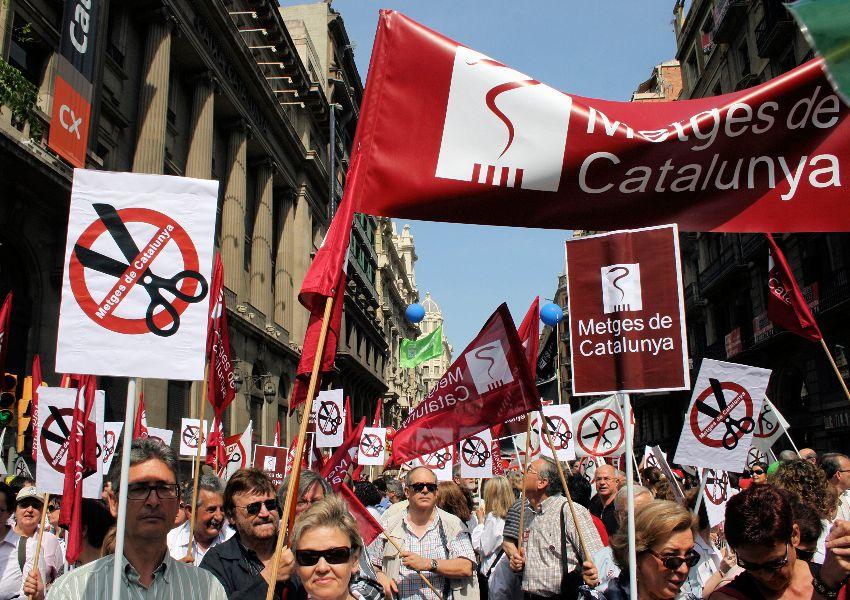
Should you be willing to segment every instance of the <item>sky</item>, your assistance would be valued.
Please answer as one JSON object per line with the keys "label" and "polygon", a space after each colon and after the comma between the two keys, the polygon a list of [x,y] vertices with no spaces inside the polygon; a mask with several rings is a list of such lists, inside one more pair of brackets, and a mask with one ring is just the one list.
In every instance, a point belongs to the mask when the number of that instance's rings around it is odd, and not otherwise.
{"label": "sky", "polygon": [[[335,0],[332,7],[342,14],[364,85],[368,83],[368,65],[380,8],[395,9],[462,44],[490,56],[557,89],[582,96],[627,101],[640,82],[648,78],[654,65],[675,58],[675,41],[672,23],[674,0],[606,0],[591,2],[576,0],[421,0],[411,1]],[[564,273],[564,243],[570,231],[483,226],[399,220],[398,229],[409,222],[419,258],[414,268],[421,300],[428,291],[444,312],[444,335],[453,346],[455,357],[468,344],[498,305],[506,301],[518,326],[534,297],[540,295],[542,303],[554,296],[559,274]]]}

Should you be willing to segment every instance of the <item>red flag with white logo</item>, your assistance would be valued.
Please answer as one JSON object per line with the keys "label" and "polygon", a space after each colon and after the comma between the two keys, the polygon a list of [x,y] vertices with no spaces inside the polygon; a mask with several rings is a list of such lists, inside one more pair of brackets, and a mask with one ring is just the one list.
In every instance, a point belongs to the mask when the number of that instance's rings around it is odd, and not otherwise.
{"label": "red flag with white logo", "polygon": [[207,396],[214,410],[215,415],[220,419],[223,412],[232,401],[236,392],[231,355],[230,343],[223,283],[223,267],[219,253],[215,257],[212,280],[210,291],[210,308],[206,350],[209,364]]}
{"label": "red flag with white logo", "polygon": [[377,537],[383,533],[383,529],[380,524],[360,501],[346,484],[342,483],[339,488],[338,492],[348,505],[351,514],[357,523],[358,529],[363,540],[366,545],[371,544]]}
{"label": "red flag with white logo", "polygon": [[38,399],[39,389],[43,382],[40,363],[40,358],[37,353],[33,358],[32,373],[32,404],[31,408],[32,438],[32,456],[33,462],[37,462],[37,449],[39,441]]}
{"label": "red flag with white logo", "polygon": [[138,409],[135,417],[135,421],[133,431],[133,439],[142,438],[148,438],[148,430],[146,420],[146,411],[145,409],[143,393],[139,393],[139,400]]}
{"label": "red flag with white logo", "polygon": [[10,330],[10,322],[13,294],[12,292],[8,292],[3,304],[0,308],[0,376],[5,372],[5,366],[8,350]]}
{"label": "red flag with white logo", "polygon": [[212,429],[206,441],[207,448],[205,460],[206,464],[212,466],[217,469],[221,466],[227,464],[227,455],[224,435],[220,418],[216,415],[213,420]]}
{"label": "red flag with white logo", "polygon": [[822,339],[822,334],[814,317],[798,286],[785,257],[770,233],[766,235],[770,247],[768,257],[768,285],[767,308],[768,318],[773,322],[810,341],[818,341]]}
{"label": "red flag with white logo", "polygon": [[414,458],[442,449],[485,429],[541,407],[540,401],[524,350],[518,336],[507,305],[503,303],[489,318],[479,333],[463,351],[425,399],[412,409],[393,439],[392,463],[399,465]]}
{"label": "red flag with white logo", "polygon": [[343,482],[348,471],[351,466],[356,464],[360,439],[367,419],[363,417],[356,428],[345,439],[343,443],[325,463],[320,472],[321,476],[329,483],[334,491],[339,491],[339,487]]}

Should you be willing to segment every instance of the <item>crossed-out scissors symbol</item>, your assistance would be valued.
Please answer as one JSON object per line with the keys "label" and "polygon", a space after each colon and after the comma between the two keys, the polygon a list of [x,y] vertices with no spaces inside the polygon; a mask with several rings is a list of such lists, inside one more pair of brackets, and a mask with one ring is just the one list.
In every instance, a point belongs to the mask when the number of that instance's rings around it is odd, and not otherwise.
{"label": "crossed-out scissors symbol", "polygon": [[708,470],[708,474],[706,478],[706,495],[712,503],[718,505],[727,500],[728,488],[728,472],[722,471],[722,475],[718,476],[717,471],[712,470]]}
{"label": "crossed-out scissors symbol", "polygon": [[317,421],[321,432],[326,435],[331,435],[335,434],[342,421],[338,408],[334,402],[322,401],[320,404],[317,415]]}
{"label": "crossed-out scissors symbol", "polygon": [[729,412],[722,417],[719,416],[727,410],[728,404],[725,398],[722,386],[719,380],[713,378],[709,378],[710,383],[713,395],[718,405],[718,410],[701,400],[697,402],[697,407],[700,412],[710,417],[715,421],[720,417],[722,424],[726,426],[726,431],[723,435],[722,440],[723,447],[728,450],[732,450],[737,447],[740,437],[753,431],[755,427],[755,422],[751,417],[745,416],[739,419],[734,419]]}
{"label": "crossed-out scissors symbol", "polygon": [[[162,337],[167,337],[176,333],[180,325],[180,314],[170,301],[163,295],[164,291],[187,303],[198,303],[206,297],[208,290],[207,280],[198,272],[191,270],[182,270],[169,279],[154,275],[148,266],[140,275],[138,282],[148,293],[151,299],[145,315],[145,322],[150,332]],[[115,208],[111,205],[95,203],[93,207],[127,261],[126,264],[76,243],[74,251],[80,263],[84,266],[118,278],[123,277],[128,269],[137,259],[141,252]],[[160,308],[170,316],[171,321],[169,326],[162,328],[157,325],[154,318]],[[188,280],[195,280],[198,285],[197,294],[188,294],[182,291],[181,287]]]}
{"label": "crossed-out scissors symbol", "polygon": [[596,427],[597,431],[589,434],[583,435],[581,439],[599,439],[603,447],[607,449],[612,447],[613,443],[608,437],[608,432],[614,432],[619,430],[619,424],[616,420],[612,420],[609,424],[607,428],[603,430],[602,426],[594,416],[589,415],[589,418]]}
{"label": "crossed-out scissors symbol", "polygon": [[466,463],[472,467],[481,467],[485,466],[487,460],[491,455],[490,451],[486,447],[483,440],[478,437],[470,437],[463,442],[462,449],[462,454]]}
{"label": "crossed-out scissors symbol", "polygon": [[431,468],[442,469],[451,461],[451,452],[447,449],[438,451],[428,456],[428,460],[422,461]]}
{"label": "crossed-out scissors symbol", "polygon": [[761,437],[765,437],[773,432],[777,424],[767,418],[772,411],[769,405],[765,403],[758,419],[758,435]]}
{"label": "crossed-out scissors symbol", "polygon": [[364,434],[360,443],[360,447],[364,455],[370,457],[377,457],[383,449],[383,445],[380,439],[377,435],[369,434]]}
{"label": "crossed-out scissors symbol", "polygon": [[[567,423],[563,418],[555,416],[551,417],[545,417],[547,425],[552,441],[552,442],[556,449],[561,450],[567,447],[572,436]],[[612,423],[616,426],[616,421]]]}
{"label": "crossed-out scissors symbol", "polygon": [[197,448],[199,442],[200,432],[200,427],[191,425],[185,428],[182,434],[182,438],[187,447],[193,448]]}

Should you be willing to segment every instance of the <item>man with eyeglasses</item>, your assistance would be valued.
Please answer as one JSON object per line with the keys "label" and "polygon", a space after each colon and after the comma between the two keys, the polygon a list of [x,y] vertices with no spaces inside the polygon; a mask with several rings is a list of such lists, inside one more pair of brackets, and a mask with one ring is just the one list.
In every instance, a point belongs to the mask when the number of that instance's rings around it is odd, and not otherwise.
{"label": "man with eyeglasses", "polygon": [[[272,565],[277,538],[279,533],[281,508],[276,496],[274,483],[265,472],[255,468],[240,469],[231,476],[224,491],[224,512],[236,532],[229,540],[209,550],[199,566],[209,571],[221,582],[230,600],[246,600],[266,597],[271,580]],[[296,590],[290,579],[294,566],[294,557],[289,548],[283,547],[275,587],[274,597],[278,599],[283,597],[285,589],[288,597],[292,597]]]}
{"label": "man with eyeglasses", "polygon": [[[161,600],[179,597],[183,600],[224,600],[226,596],[220,583],[208,573],[193,566],[174,560],[169,554],[166,540],[178,509],[178,484],[176,476],[176,458],[173,450],[158,440],[147,438],[134,440],[131,447],[124,547],[122,584],[120,600],[141,598]],[[79,600],[95,598],[109,598],[111,594],[115,555],[110,555],[71,571],[58,579],[49,590],[47,596],[48,600]],[[113,491],[109,496],[110,511],[116,516],[118,508],[117,492],[120,480],[121,457],[115,456],[109,474]]]}
{"label": "man with eyeglasses", "polygon": [[475,556],[468,530],[458,518],[436,507],[437,480],[433,471],[426,467],[417,467],[407,473],[405,481],[406,508],[385,512],[380,521],[388,536],[397,541],[402,550],[398,552],[392,544],[387,543],[385,536],[379,536],[367,549],[387,598],[397,597],[401,599],[436,600],[438,596],[423,582],[423,576],[444,599],[462,600],[478,597],[479,592],[475,572]]}
{"label": "man with eyeglasses", "polygon": [[850,485],[850,458],[843,454],[837,453],[828,453],[823,455],[821,462],[821,466],[828,481],[830,486],[838,496],[839,500],[839,504],[837,514],[837,518],[844,520],[850,520]]}

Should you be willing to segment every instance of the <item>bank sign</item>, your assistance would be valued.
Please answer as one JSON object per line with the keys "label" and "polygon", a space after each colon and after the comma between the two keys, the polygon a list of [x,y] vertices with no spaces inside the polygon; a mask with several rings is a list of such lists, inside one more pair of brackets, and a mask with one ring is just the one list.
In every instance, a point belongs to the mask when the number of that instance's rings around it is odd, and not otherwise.
{"label": "bank sign", "polygon": [[677,225],[668,225],[578,238],[567,242],[567,272],[574,395],[681,390],[690,388]]}

